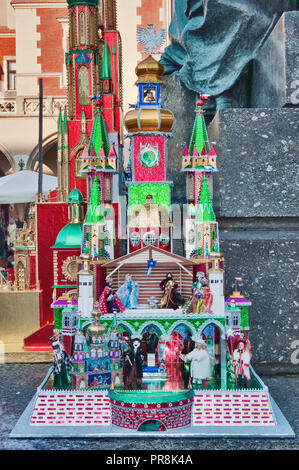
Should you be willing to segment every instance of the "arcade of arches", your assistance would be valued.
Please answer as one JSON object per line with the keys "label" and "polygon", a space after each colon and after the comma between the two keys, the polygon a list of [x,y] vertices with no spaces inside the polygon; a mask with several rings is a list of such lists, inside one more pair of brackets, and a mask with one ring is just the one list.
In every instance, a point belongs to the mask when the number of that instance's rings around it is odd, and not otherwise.
{"label": "arcade of arches", "polygon": [[[154,383],[150,382],[147,386],[155,389],[172,390],[186,389],[189,385],[190,371],[190,363],[184,363],[180,357],[180,353],[186,355],[194,349],[195,345],[192,339],[193,332],[183,323],[176,326],[170,335],[165,341],[160,330],[153,324],[148,324],[143,330],[140,337],[141,341],[141,347],[146,367],[143,371],[150,373],[151,369],[162,362],[165,364],[165,371],[167,376],[164,381]],[[212,323],[205,327],[202,333],[203,338],[207,344],[209,354],[214,360],[212,366],[212,374],[208,381],[208,387],[218,389],[221,385],[221,355],[221,332],[218,326]],[[131,335],[127,327],[120,324],[129,343]],[[134,338],[134,333],[131,338]]]}

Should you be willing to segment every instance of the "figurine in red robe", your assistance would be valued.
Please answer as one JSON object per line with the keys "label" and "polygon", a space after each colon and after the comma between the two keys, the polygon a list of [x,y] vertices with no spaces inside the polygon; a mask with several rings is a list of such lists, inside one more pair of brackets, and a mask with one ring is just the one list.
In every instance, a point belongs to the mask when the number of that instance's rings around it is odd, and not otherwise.
{"label": "figurine in red robe", "polygon": [[121,301],[115,292],[112,288],[112,280],[109,278],[107,278],[106,285],[99,299],[99,302],[98,307],[102,314],[106,314],[115,312],[124,312],[125,308]]}

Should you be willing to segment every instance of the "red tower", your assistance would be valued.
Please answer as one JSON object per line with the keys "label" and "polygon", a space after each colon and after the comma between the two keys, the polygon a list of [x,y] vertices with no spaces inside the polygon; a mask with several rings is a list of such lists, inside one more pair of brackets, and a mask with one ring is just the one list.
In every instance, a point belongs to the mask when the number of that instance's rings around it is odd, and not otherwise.
{"label": "red tower", "polygon": [[[33,349],[36,343],[40,348],[43,343],[48,344],[53,322],[53,312],[50,307],[52,302],[52,289],[55,284],[54,280],[52,254],[51,246],[55,245],[58,233],[68,224],[68,202],[70,194],[75,187],[81,193],[86,203],[88,196],[88,192],[92,184],[92,178],[86,176],[82,170],[86,165],[84,151],[94,139],[92,135],[98,116],[99,100],[101,107],[101,124],[106,137],[108,152],[105,148],[106,160],[117,159],[122,143],[122,133],[121,74],[120,70],[121,56],[121,42],[116,23],[116,6],[114,0],[67,0],[69,8],[69,50],[66,56],[68,83],[68,107],[59,115],[58,124],[57,168],[58,178],[58,188],[50,193],[49,200],[40,199],[36,205],[37,253],[36,271],[41,293],[40,308],[40,325],[42,329],[25,339],[25,348]],[[107,191],[107,180],[112,188],[112,178],[118,178],[117,171],[112,171],[103,182]],[[114,205],[114,213],[118,214],[117,203],[112,197],[109,203]],[[57,273],[61,271],[61,266],[56,265]],[[101,156],[95,153],[97,159]],[[98,143],[93,142],[94,147]]]}

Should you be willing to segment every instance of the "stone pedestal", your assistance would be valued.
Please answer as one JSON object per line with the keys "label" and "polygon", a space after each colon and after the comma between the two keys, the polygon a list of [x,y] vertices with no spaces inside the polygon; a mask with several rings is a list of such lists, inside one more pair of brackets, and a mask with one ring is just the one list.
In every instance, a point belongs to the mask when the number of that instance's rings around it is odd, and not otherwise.
{"label": "stone pedestal", "polygon": [[220,225],[221,250],[225,256],[226,266],[226,293],[232,290],[234,276],[242,276],[244,280],[244,294],[251,299],[253,304],[250,312],[251,334],[254,355],[252,363],[267,364],[263,372],[275,370],[292,373],[298,372],[299,366],[291,363],[292,342],[297,339],[298,322],[295,281],[298,270],[298,225],[296,217],[298,213],[298,189],[296,184],[298,168],[299,109],[286,108],[282,109],[239,109],[223,110],[217,113],[209,128],[210,139],[217,141],[216,149],[219,173],[215,176],[214,195],[215,207]]}
{"label": "stone pedestal", "polygon": [[[215,141],[219,172],[214,177],[214,206],[220,229],[220,247],[225,257],[226,267],[226,295],[231,294],[234,276],[242,276],[244,280],[242,291],[252,302],[250,313],[252,350],[254,355],[252,362],[258,370],[264,373],[298,373],[299,366],[292,363],[293,343],[298,337],[298,320],[295,281],[298,270],[296,251],[298,247],[298,227],[297,220],[298,194],[297,190],[299,117],[299,108],[263,109],[221,109],[216,115],[208,129],[210,141]],[[193,111],[197,95],[185,89],[177,76],[166,77],[163,100],[165,104],[175,114],[174,138],[169,140],[169,178],[176,182],[171,196],[174,203],[184,204],[186,200],[185,187],[185,176],[180,170],[182,143],[190,141],[195,115]],[[174,239],[174,252],[183,255],[183,244],[181,239]]]}
{"label": "stone pedestal", "polygon": [[299,26],[299,11],[290,11],[283,14],[280,18],[272,32],[260,51],[253,63],[253,71],[251,101],[251,107],[268,107],[273,108],[287,106],[299,106],[299,71],[298,48]]}

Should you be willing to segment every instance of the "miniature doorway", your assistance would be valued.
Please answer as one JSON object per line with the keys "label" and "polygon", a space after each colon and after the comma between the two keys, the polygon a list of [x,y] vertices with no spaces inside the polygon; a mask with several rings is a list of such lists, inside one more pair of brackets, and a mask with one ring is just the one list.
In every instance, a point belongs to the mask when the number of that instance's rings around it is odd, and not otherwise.
{"label": "miniature doorway", "polygon": [[186,326],[182,324],[177,326],[172,333],[171,340],[165,343],[165,360],[167,375],[169,378],[167,385],[167,390],[178,390],[187,388],[189,373],[189,366],[180,359],[180,354],[187,354],[194,349],[194,343],[191,338],[192,334],[191,330]]}
{"label": "miniature doorway", "polygon": [[213,389],[226,389],[226,345],[225,336],[223,331],[223,327],[217,325],[213,322],[205,325],[201,332],[203,339],[206,341],[208,350],[212,358],[214,358],[214,364],[212,367],[212,374],[208,381],[208,388]]}
{"label": "miniature doorway", "polygon": [[157,420],[149,420],[145,421],[138,427],[138,431],[142,432],[155,431],[166,431],[166,427],[161,421]]}
{"label": "miniature doorway", "polygon": [[158,367],[162,359],[159,346],[159,340],[162,334],[160,330],[154,325],[150,325],[145,326],[147,327],[143,330],[142,341],[142,349],[145,359],[145,366],[151,368],[158,368]]}

